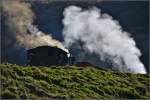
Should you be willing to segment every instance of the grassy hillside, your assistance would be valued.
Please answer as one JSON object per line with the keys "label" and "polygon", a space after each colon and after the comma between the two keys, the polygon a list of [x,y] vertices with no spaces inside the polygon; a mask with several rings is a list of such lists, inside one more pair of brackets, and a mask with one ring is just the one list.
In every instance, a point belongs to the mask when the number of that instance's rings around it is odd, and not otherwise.
{"label": "grassy hillside", "polygon": [[135,74],[114,72],[112,71],[106,71],[98,69],[87,67],[88,68],[78,67],[53,67],[50,68],[46,67],[31,67],[33,66],[24,67],[16,65],[10,64],[2,64],[0,65],[1,73],[1,78],[0,76],[1,84],[1,98],[20,98],[24,99],[29,98],[43,99],[47,98],[56,99],[89,99],[89,100],[94,99],[107,99],[126,98],[135,99],[133,98],[142,99],[148,99],[150,93],[148,89],[149,87],[150,75]]}

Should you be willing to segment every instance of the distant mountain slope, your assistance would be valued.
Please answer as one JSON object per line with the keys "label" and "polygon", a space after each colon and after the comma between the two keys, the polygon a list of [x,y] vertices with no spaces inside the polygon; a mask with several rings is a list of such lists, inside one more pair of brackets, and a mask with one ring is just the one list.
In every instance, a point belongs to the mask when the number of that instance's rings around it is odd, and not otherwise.
{"label": "distant mountain slope", "polygon": [[133,98],[140,99],[148,99],[150,95],[149,88],[150,75],[124,73],[122,73],[110,71],[106,71],[90,67],[77,67],[73,66],[69,67],[64,66],[62,67],[50,67],[52,68],[44,67],[31,67],[33,66],[24,67],[16,65],[10,64],[0,64],[1,74],[0,78],[1,82],[1,98],[10,99],[16,98],[25,99],[33,98],[40,99],[46,98],[57,99],[81,99],[85,100],[90,99],[88,100],[99,99],[117,99],[126,98],[135,99]]}

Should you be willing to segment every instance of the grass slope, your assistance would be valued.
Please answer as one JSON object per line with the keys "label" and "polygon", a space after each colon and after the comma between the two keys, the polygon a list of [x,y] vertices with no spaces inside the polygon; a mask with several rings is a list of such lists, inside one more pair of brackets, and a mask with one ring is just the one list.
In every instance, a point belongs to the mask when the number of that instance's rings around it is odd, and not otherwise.
{"label": "grass slope", "polygon": [[1,75],[0,79],[1,81],[1,98],[10,99],[16,98],[19,99],[27,99],[31,98],[42,99],[46,98],[49,99],[49,98],[54,99],[82,99],[86,100],[97,99],[113,99],[128,98],[132,99],[136,98],[141,99],[148,99],[150,93],[148,89],[149,89],[149,87],[150,75],[144,74],[146,75],[138,74],[122,73],[110,71],[106,71],[89,67],[84,68],[82,67],[75,67],[68,68],[64,66],[65,67],[50,67],[52,68],[44,67],[35,67],[31,66],[25,67],[20,66],[11,64],[1,64],[0,67],[1,71]]}

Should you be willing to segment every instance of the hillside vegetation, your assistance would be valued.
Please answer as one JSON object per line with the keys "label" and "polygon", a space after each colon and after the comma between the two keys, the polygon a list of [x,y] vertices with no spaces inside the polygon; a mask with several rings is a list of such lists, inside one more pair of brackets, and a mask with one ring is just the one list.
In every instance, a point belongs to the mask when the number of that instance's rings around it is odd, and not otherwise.
{"label": "hillside vegetation", "polygon": [[149,87],[150,75],[146,74],[139,74],[121,73],[113,71],[107,70],[103,70],[90,67],[77,67],[73,66],[69,67],[63,66],[53,67],[47,68],[49,67],[39,67],[29,66],[25,67],[11,64],[0,64],[1,74],[0,78],[1,82],[1,99],[11,99],[15,98],[20,99],[50,99],[48,98],[55,99],[81,99],[85,100],[102,99],[118,99],[122,98],[139,99],[149,99],[150,94],[149,89]]}

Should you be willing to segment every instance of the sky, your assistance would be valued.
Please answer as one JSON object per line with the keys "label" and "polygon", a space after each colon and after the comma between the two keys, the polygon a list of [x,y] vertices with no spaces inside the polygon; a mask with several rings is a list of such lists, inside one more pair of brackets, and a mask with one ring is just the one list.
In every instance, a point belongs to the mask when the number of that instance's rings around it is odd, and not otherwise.
{"label": "sky", "polygon": [[[141,51],[142,53],[141,60],[144,64],[148,72],[149,68],[149,5],[148,1],[112,1],[106,2],[108,1],[96,2],[78,2],[80,1],[73,2],[69,1],[71,2],[58,1],[60,2],[43,3],[37,2],[32,4],[32,8],[34,12],[36,17],[35,16],[34,25],[36,25],[42,31],[48,34],[51,33],[54,38],[58,40],[63,41],[63,37],[62,32],[63,28],[62,19],[64,18],[63,13],[64,9],[69,6],[71,5],[75,5],[80,7],[84,9],[94,6],[101,9],[102,13],[107,13],[112,16],[115,20],[118,20],[120,24],[123,28],[123,30],[127,31],[127,32],[131,33],[131,37],[133,37],[136,42],[137,46]],[[12,46],[11,52],[8,52],[9,57],[6,57],[6,60],[11,63],[24,64],[26,63],[26,61],[22,61],[26,59],[25,54],[26,56],[26,51],[22,48],[15,49],[17,48],[13,47]],[[2,23],[2,34],[5,34],[5,32],[7,29],[3,23],[3,20]],[[19,59],[17,62],[14,58],[17,56]],[[5,57],[5,52],[2,52],[4,55]],[[7,50],[3,50],[1,47],[2,51],[6,51]],[[2,41],[2,43],[5,43],[5,41]],[[3,61],[3,56],[2,59]]]}
{"label": "sky", "polygon": [[62,13],[63,13],[65,7],[72,5],[75,5],[83,8],[86,9],[90,7],[95,6],[101,9],[102,13],[107,13],[112,16],[115,20],[118,20],[120,24],[123,28],[123,30],[127,31],[127,32],[131,33],[131,37],[133,37],[136,42],[137,46],[141,51],[142,52],[141,61],[145,64],[147,71],[149,67],[149,23],[149,9],[148,2],[146,1],[122,1],[124,2],[118,1],[111,1],[107,2],[102,1],[104,2],[54,2],[50,4],[36,4],[36,6],[33,6],[33,10],[34,10],[37,17],[36,16],[35,24],[37,24],[39,29],[40,29],[46,33],[51,33],[53,37],[61,41],[63,41],[62,31],[63,27],[62,22],[63,17]]}

